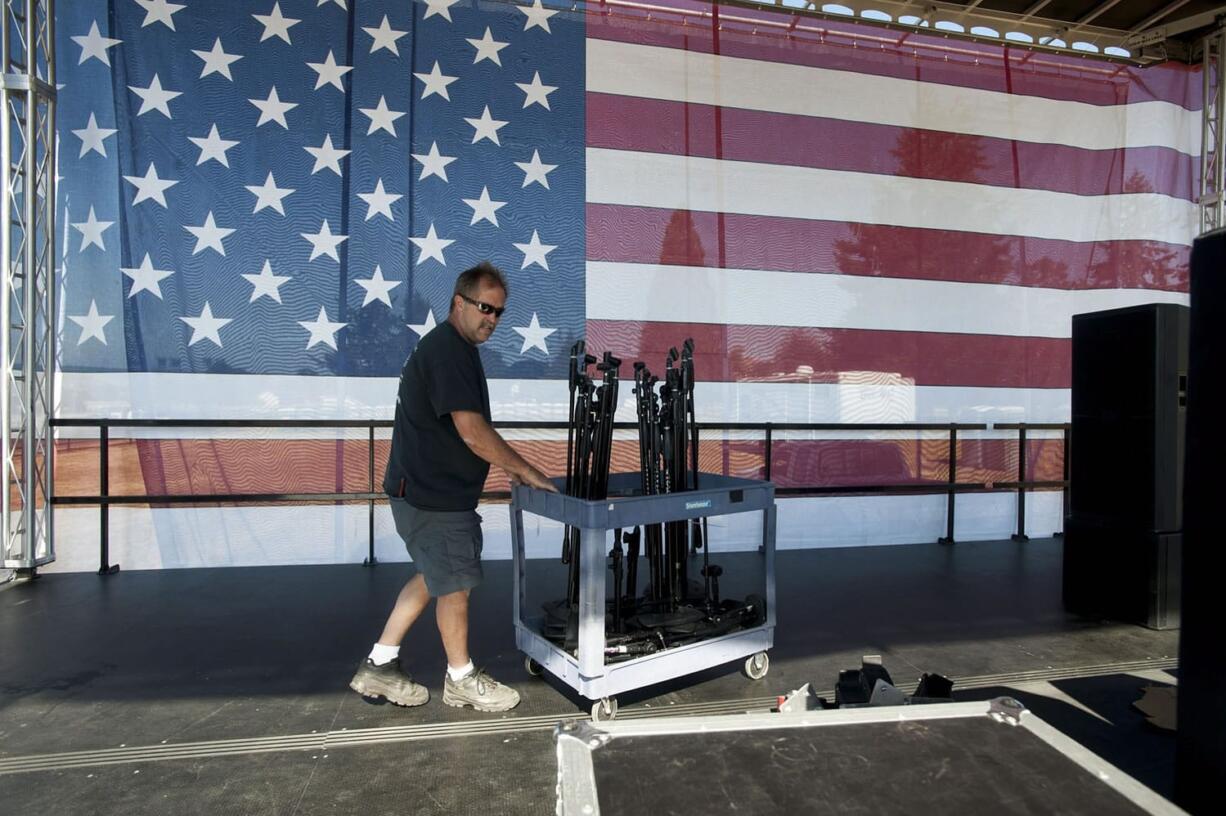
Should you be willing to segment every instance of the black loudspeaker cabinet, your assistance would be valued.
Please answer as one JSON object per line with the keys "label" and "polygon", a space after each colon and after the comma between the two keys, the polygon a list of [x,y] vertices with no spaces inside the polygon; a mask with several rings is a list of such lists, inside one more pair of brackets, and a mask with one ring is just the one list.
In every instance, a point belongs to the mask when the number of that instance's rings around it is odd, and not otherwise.
{"label": "black loudspeaker cabinet", "polygon": [[1063,594],[1066,611],[1084,616],[1137,623],[1153,629],[1180,628],[1182,533],[1164,533],[1124,528],[1082,521],[1070,516],[1066,521],[1064,540]]}
{"label": "black loudspeaker cabinet", "polygon": [[1197,238],[1192,253],[1190,294],[1192,307],[1188,405],[1188,450],[1185,495],[1182,626],[1180,630],[1175,782],[1175,802],[1195,815],[1222,811],[1222,784],[1226,777],[1226,700],[1222,686],[1226,671],[1223,625],[1226,621],[1226,591],[1221,583],[1226,572],[1226,508],[1222,463],[1226,462],[1226,289],[1226,228]]}
{"label": "black loudspeaker cabinet", "polygon": [[1163,532],[1182,530],[1182,489],[1188,354],[1189,307],[1176,304],[1149,304],[1140,306],[1075,315],[1072,320],[1072,398],[1069,513],[1080,520],[1129,529]]}

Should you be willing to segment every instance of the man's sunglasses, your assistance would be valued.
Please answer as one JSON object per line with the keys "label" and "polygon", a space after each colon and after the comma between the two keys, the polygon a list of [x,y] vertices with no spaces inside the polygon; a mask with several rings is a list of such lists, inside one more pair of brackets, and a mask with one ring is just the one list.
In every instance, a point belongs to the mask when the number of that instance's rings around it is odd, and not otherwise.
{"label": "man's sunglasses", "polygon": [[482,314],[495,316],[497,318],[501,318],[505,311],[505,307],[495,307],[487,303],[473,299],[461,293],[458,293],[463,300],[476,307]]}

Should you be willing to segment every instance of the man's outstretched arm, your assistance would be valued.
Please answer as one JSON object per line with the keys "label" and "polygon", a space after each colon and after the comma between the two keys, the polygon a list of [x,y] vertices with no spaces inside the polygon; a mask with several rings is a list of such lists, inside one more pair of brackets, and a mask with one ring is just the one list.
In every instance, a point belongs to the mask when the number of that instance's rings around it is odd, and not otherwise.
{"label": "man's outstretched arm", "polygon": [[516,452],[484,418],[481,413],[470,411],[452,411],[451,415],[459,435],[474,453],[491,464],[504,470],[515,480],[521,481],[532,487],[557,493],[556,488],[548,478]]}

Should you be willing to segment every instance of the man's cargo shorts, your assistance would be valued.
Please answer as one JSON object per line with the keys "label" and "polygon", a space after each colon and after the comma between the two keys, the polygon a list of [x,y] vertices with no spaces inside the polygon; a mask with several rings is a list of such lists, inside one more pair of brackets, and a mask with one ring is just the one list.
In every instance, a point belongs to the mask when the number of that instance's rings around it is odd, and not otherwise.
{"label": "man's cargo shorts", "polygon": [[390,497],[390,504],[397,532],[404,541],[408,552],[418,570],[423,574],[427,589],[435,597],[473,588],[480,584],[483,576],[480,558],[483,545],[481,526],[482,517],[474,510],[460,511],[433,511],[416,508],[402,498]]}

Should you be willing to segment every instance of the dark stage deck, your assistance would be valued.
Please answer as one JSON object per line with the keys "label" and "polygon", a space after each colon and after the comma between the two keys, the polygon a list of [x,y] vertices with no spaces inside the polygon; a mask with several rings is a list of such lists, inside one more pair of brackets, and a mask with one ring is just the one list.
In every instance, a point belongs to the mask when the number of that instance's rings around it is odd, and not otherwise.
{"label": "dark stage deck", "polygon": [[[432,701],[418,710],[366,704],[345,685],[374,638],[410,566],[402,565],[209,569],[45,576],[0,590],[0,798],[6,813],[111,814],[535,814],[554,812],[555,765],[551,729],[558,720],[580,714],[582,701],[559,685],[526,676],[512,634],[510,562],[491,562],[472,603],[474,659],[522,690],[523,704],[504,716],[445,707],[440,700],[444,660],[430,611],[411,633],[402,652],[409,667],[432,691]],[[775,696],[810,681],[818,691],[832,688],[839,669],[858,667],[861,654],[879,653],[896,681],[908,694],[921,671],[936,671],[956,679],[955,700],[1013,695],[1049,722],[1165,796],[1172,792],[1174,737],[1149,727],[1131,706],[1145,684],[1172,683],[1179,634],[1065,615],[1060,602],[1061,546],[1057,539],[785,552],[778,554],[778,628],[768,677],[752,683],[733,666],[620,698],[620,717],[731,712],[769,708]]]}

